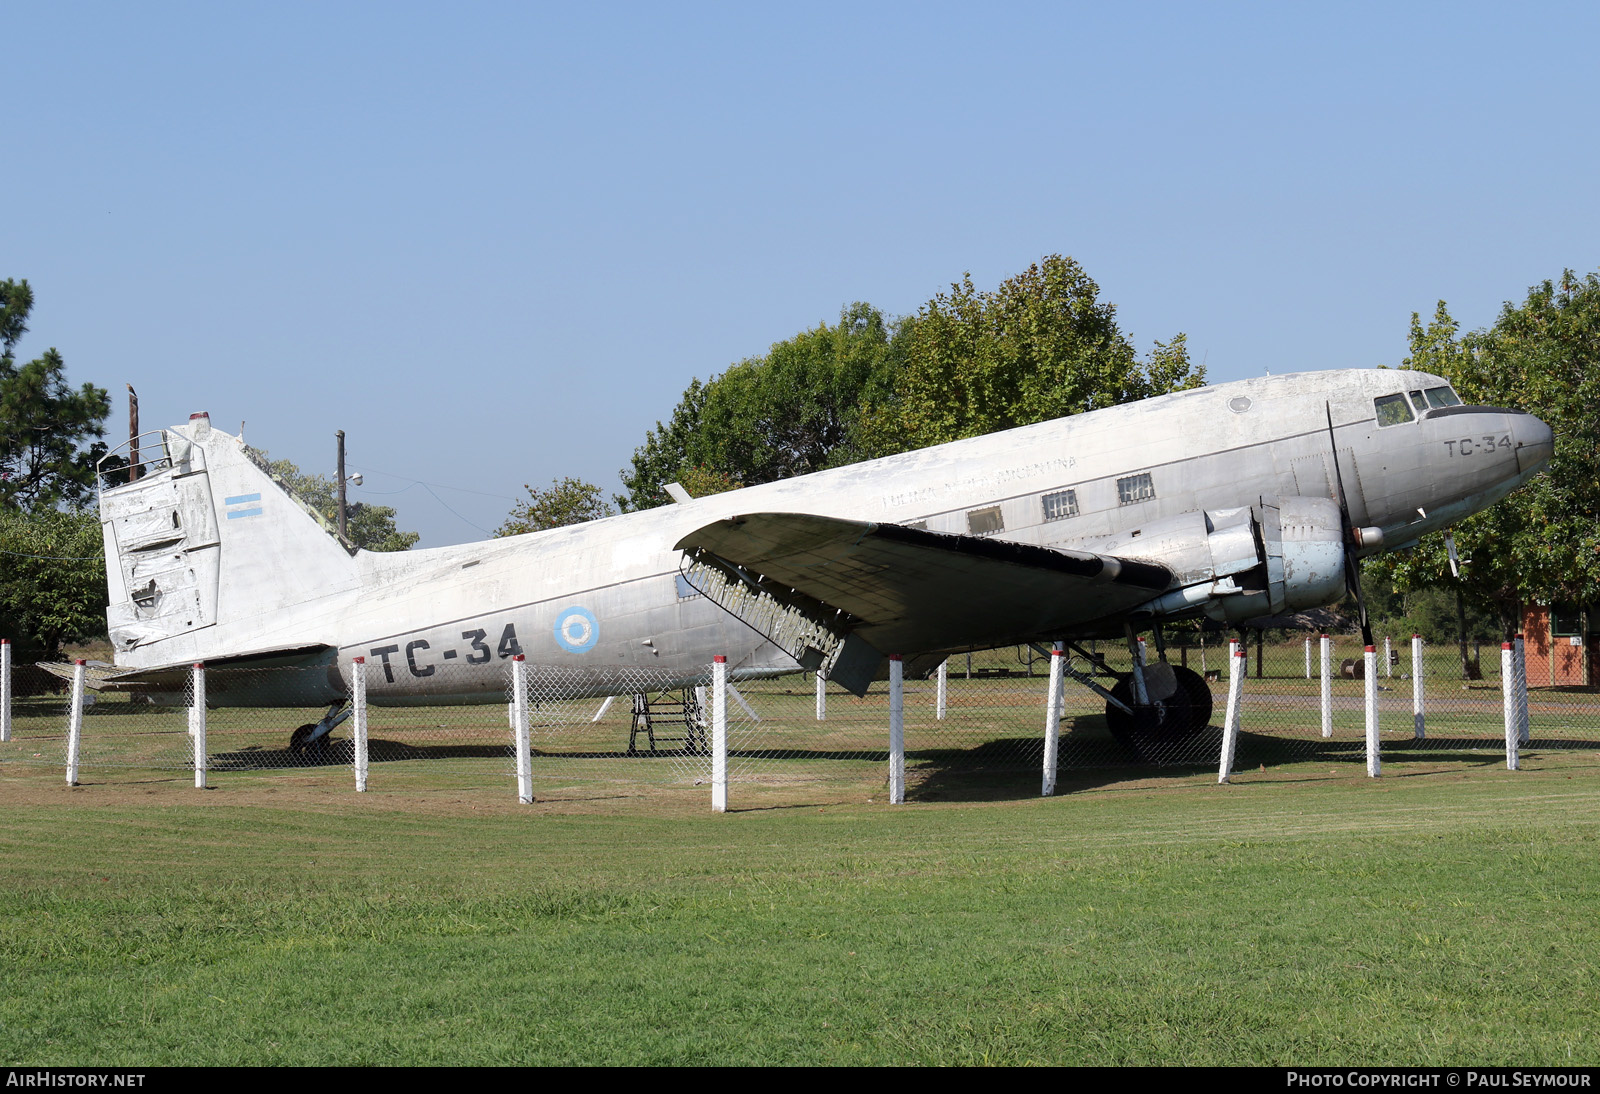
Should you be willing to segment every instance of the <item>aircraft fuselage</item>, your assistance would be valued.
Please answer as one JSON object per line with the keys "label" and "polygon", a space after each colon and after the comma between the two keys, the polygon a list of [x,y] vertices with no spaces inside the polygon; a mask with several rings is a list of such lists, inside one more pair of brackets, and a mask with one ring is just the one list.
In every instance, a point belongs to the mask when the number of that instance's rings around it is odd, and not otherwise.
{"label": "aircraft fuselage", "polygon": [[[278,574],[284,589],[268,588],[261,574],[233,574],[229,551],[248,553],[247,538],[272,535],[271,523],[308,520],[287,498],[252,489],[243,471],[231,479],[236,437],[190,426],[169,431],[204,451],[222,561],[212,622],[118,646],[118,666],[151,667],[323,646],[329,649],[329,695],[344,685],[352,656],[368,658],[369,700],[380,703],[502,700],[505,659],[519,652],[540,666],[559,667],[592,693],[604,693],[629,669],[692,679],[717,653],[727,656],[734,679],[799,671],[796,660],[683,582],[677,541],[692,530],[726,517],[758,511],[823,515],[1064,548],[1085,545],[1138,558],[1140,529],[1183,514],[1258,505],[1263,497],[1333,497],[1341,480],[1353,524],[1381,528],[1386,549],[1403,546],[1491,505],[1530,477],[1550,458],[1551,431],[1532,415],[1499,409],[1427,405],[1425,392],[1450,389],[1438,376],[1390,370],[1351,370],[1268,377],[1211,386],[581,525],[484,542],[390,554],[356,552],[349,565],[317,559],[313,587],[294,590],[295,574]],[[112,578],[112,605],[138,582]]]}

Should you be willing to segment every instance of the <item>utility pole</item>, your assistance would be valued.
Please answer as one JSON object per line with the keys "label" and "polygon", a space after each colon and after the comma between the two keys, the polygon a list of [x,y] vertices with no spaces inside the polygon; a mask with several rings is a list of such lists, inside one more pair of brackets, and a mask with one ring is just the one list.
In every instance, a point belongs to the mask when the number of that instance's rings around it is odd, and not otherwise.
{"label": "utility pole", "polygon": [[343,429],[336,432],[337,446],[337,531],[341,540],[348,544],[347,529],[347,504],[346,497],[347,489],[345,469],[345,435]]}
{"label": "utility pole", "polygon": [[130,449],[129,454],[129,482],[135,481],[140,477],[139,422],[138,397],[132,385],[128,384]]}

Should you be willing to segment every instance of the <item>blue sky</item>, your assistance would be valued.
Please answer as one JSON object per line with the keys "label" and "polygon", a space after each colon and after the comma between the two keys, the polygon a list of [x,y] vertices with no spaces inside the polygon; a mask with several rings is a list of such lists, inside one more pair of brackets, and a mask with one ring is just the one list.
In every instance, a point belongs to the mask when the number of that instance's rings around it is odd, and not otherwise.
{"label": "blue sky", "polygon": [[478,539],[499,524],[522,485],[571,474],[618,490],[617,471],[686,386],[865,299],[894,315],[911,312],[966,271],[985,289],[1051,252],[1080,260],[1141,350],[1182,330],[1214,382],[1281,371],[1400,363],[1410,315],[1444,298],[1465,327],[1483,326],[1534,282],[1600,266],[1599,155],[1593,101],[1600,8],[1590,5],[1347,4],[921,5],[139,4],[9,6],[0,21],[8,100],[0,153],[0,277],[29,278],[38,299],[24,356],[58,346],[73,380],[111,388],[117,409],[108,432],[125,437],[124,383],[137,387],[146,429],[201,411],[274,455],[331,475],[338,428],[366,482],[352,497],[395,506],[427,546]]}

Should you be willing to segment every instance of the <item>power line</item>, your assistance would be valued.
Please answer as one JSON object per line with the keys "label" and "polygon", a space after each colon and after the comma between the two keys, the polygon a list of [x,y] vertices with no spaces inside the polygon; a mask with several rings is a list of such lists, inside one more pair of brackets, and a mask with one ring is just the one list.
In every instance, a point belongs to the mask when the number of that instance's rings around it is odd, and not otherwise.
{"label": "power line", "polygon": [[[428,482],[364,465],[355,465],[360,470],[372,473],[385,475],[427,488],[434,487],[457,492],[461,492],[510,501],[518,501],[516,497],[467,488]],[[385,495],[401,493],[411,488],[408,486],[400,490],[390,491],[382,491],[368,490],[364,488],[364,492],[380,495]]]}

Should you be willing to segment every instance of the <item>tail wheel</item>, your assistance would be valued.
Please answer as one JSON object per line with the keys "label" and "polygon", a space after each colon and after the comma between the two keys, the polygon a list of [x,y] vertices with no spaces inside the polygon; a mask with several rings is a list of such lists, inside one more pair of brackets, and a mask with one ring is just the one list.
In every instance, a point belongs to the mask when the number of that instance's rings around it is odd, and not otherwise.
{"label": "tail wheel", "polygon": [[318,723],[308,723],[299,727],[292,732],[289,743],[289,752],[296,753],[302,751],[311,735],[318,727]]}

